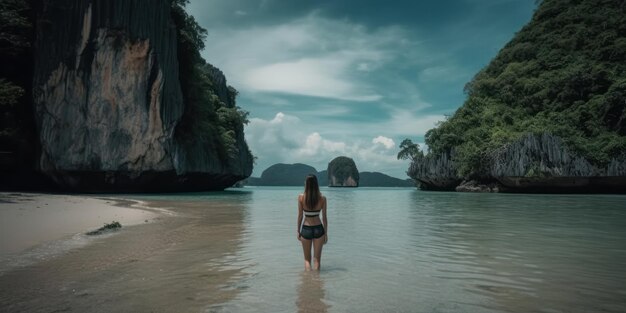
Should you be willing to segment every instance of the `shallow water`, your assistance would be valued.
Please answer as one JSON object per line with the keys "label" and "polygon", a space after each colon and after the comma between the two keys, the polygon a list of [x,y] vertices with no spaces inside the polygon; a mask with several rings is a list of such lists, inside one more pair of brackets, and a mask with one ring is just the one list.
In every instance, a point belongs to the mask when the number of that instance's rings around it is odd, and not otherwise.
{"label": "shallow water", "polygon": [[227,201],[235,204],[232,209],[241,211],[243,238],[236,251],[223,260],[223,266],[239,270],[243,273],[229,282],[229,287],[238,291],[236,296],[227,302],[212,305],[208,310],[215,312],[292,312],[296,311],[365,312],[626,312],[626,197],[614,195],[532,195],[423,192],[410,188],[322,189],[329,202],[329,242],[323,249],[322,270],[319,274],[303,272],[302,250],[296,238],[296,197],[302,188],[251,187],[219,194],[194,196],[197,201]]}
{"label": "shallow water", "polygon": [[[322,269],[319,273],[303,271],[302,249],[296,238],[296,200],[301,188],[277,187],[251,187],[218,193],[136,196],[130,198],[159,202],[158,206],[169,207],[179,217],[166,219],[165,226],[158,223],[128,229],[128,233],[102,240],[111,252],[92,246],[38,268],[28,269],[27,282],[49,281],[51,287],[30,296],[19,290],[23,275],[0,277],[6,290],[27,299],[5,307],[34,311],[52,311],[66,308],[70,311],[102,311],[261,312],[626,312],[626,195],[534,195],[425,192],[410,188],[321,189],[328,199],[329,241],[323,250]],[[79,296],[65,298],[58,290],[74,290]],[[87,273],[73,274],[78,266],[86,269]],[[97,261],[107,254],[113,254],[109,261]],[[7,291],[2,301],[16,298]],[[135,244],[127,238],[137,238]]]}

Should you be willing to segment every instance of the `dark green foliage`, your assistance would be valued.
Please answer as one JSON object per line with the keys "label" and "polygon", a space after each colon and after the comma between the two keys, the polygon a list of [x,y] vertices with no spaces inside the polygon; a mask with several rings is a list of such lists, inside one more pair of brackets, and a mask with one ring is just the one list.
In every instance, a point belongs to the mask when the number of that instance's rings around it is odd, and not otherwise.
{"label": "dark green foliage", "polygon": [[217,110],[218,122],[218,130],[221,136],[221,142],[225,149],[224,150],[228,157],[232,159],[236,158],[238,154],[237,141],[237,133],[243,133],[243,125],[249,121],[247,120],[248,112],[244,111],[237,107],[228,107],[222,106]]}
{"label": "dark green foliage", "polygon": [[460,173],[466,175],[479,171],[488,153],[528,132],[536,133],[549,132],[562,138],[569,148],[579,153],[593,163],[602,166],[626,150],[626,6],[623,1],[603,0],[543,0],[531,20],[465,88],[468,98],[454,115],[427,132],[425,138],[431,152],[436,154],[454,149],[454,157]]}
{"label": "dark green foliage", "polygon": [[11,108],[18,104],[19,100],[24,94],[24,89],[10,82],[5,80],[4,78],[0,78],[0,99],[2,99],[2,102],[0,102],[0,106],[4,108]]}
{"label": "dark green foliage", "polygon": [[413,162],[418,161],[424,157],[423,152],[419,149],[419,145],[413,142],[409,139],[404,139],[400,145],[400,151],[397,155],[397,160],[410,160]]}
{"label": "dark green foliage", "polygon": [[[355,163],[353,159],[343,156],[339,156],[331,161],[328,165],[328,175],[335,175],[336,179],[341,182],[347,179],[351,176],[355,181],[359,182],[359,173]],[[331,177],[329,176],[329,181]]]}
{"label": "dark green foliage", "polygon": [[85,233],[88,235],[99,235],[105,232],[107,232],[119,230],[122,226],[119,222],[115,221],[110,222],[112,223],[107,223],[102,227],[96,230]]}
{"label": "dark green foliage", "polygon": [[30,10],[29,2],[24,0],[1,0],[0,5],[0,54],[5,55],[17,56],[25,50],[31,47],[31,40],[32,24],[29,18]]}
{"label": "dark green foliage", "polygon": [[8,169],[14,171],[25,169],[30,170],[34,163],[38,141],[36,135],[31,93],[33,66],[32,56],[33,26],[33,12],[30,6],[30,2],[25,0],[1,0],[0,5],[0,64],[0,125],[0,152],[5,157],[1,165],[3,170]]}
{"label": "dark green foliage", "polygon": [[182,46],[184,54],[199,54],[200,50],[204,49],[204,41],[207,35],[207,30],[201,27],[197,22],[194,17],[190,15],[185,11],[185,7],[189,2],[189,0],[172,0],[172,18],[174,19],[174,23],[177,25],[178,35],[179,53]]}
{"label": "dark green foliage", "polygon": [[20,125],[15,122],[17,122],[15,117],[19,103],[25,92],[22,88],[9,81],[5,80],[4,78],[0,78],[0,108],[2,115],[0,119],[2,122],[2,128],[0,128],[0,138],[6,139],[8,141],[12,139],[16,141],[19,136],[19,131]]}
{"label": "dark green foliage", "polygon": [[219,83],[214,79],[218,70],[204,60],[199,53],[204,47],[204,43],[207,33],[206,29],[202,28],[193,17],[186,12],[184,8],[189,0],[173,0],[172,5],[172,18],[177,26],[178,34],[178,44],[179,74],[185,106],[183,117],[176,130],[176,135],[181,139],[194,144],[202,144],[216,148],[222,161],[237,158],[239,152],[237,146],[237,139],[243,132],[243,125],[247,123],[248,113],[235,105],[237,91],[229,85],[224,95],[220,97]]}

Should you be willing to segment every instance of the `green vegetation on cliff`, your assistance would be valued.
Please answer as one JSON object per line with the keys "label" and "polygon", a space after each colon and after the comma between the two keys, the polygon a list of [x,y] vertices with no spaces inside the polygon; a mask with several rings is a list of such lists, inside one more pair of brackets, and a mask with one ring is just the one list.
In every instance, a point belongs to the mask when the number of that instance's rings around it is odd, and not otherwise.
{"label": "green vegetation on cliff", "polygon": [[626,151],[626,7],[621,1],[605,0],[546,0],[541,2],[529,24],[522,28],[497,56],[466,85],[467,100],[453,115],[426,133],[425,140],[431,154],[436,155],[454,150],[453,158],[461,176],[479,172],[487,156],[496,149],[514,141],[529,132],[537,134],[549,132],[561,138],[569,148],[597,165],[603,166]]}
{"label": "green vegetation on cliff", "polygon": [[32,62],[33,14],[29,1],[23,0],[2,0],[0,4],[0,58],[2,65],[0,69],[0,151],[2,159],[1,166],[14,170],[31,167],[35,159],[35,153],[38,140],[35,134],[35,126],[31,92],[33,66]]}
{"label": "green vegetation on cliff", "polygon": [[219,70],[206,62],[199,53],[204,47],[207,31],[199,25],[195,19],[185,11],[185,7],[189,0],[172,0],[172,17],[177,27],[178,45],[179,74],[185,106],[183,117],[176,131],[179,138],[195,143],[203,143],[216,148],[222,161],[236,159],[239,154],[236,143],[237,137],[243,135],[243,125],[247,123],[248,113],[235,105],[237,91],[229,85],[227,90],[221,90],[215,74]]}

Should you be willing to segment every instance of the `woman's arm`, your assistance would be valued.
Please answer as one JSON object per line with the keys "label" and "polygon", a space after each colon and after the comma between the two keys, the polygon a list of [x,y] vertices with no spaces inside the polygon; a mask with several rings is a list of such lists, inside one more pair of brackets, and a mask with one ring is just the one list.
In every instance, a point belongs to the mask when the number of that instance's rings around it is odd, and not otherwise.
{"label": "woman's arm", "polygon": [[299,195],[298,198],[298,208],[297,227],[297,237],[299,241],[300,239],[300,229],[302,221],[303,215],[302,196],[303,195]]}
{"label": "woman's arm", "polygon": [[323,203],[322,210],[323,218],[322,222],[324,226],[325,234],[325,243],[327,242],[328,238],[328,229],[327,210],[327,201],[326,197],[323,197]]}

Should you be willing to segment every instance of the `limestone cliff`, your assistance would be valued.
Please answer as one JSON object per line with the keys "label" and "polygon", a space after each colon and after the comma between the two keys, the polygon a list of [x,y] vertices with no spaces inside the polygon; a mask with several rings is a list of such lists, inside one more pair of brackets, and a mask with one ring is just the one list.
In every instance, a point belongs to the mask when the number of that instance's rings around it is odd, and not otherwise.
{"label": "limestone cliff", "polygon": [[457,173],[453,160],[455,154],[443,154],[437,157],[427,156],[420,162],[413,162],[407,173],[419,182],[422,189],[429,190],[446,190],[488,192],[504,191],[509,192],[626,192],[626,155],[619,158],[613,158],[606,167],[595,166],[583,157],[569,150],[559,137],[546,133],[539,135],[529,133],[518,140],[487,154],[484,160],[483,171],[475,173],[473,177],[462,177]]}
{"label": "limestone cliff", "polygon": [[[571,0],[544,0],[537,2],[538,6],[529,22],[513,36],[484,68],[480,70],[464,88],[467,97],[462,106],[435,127],[427,131],[424,138],[429,153],[424,158],[415,158],[408,173],[421,182],[422,188],[452,190],[547,192],[626,192],[626,177],[624,169],[626,149],[626,7],[621,1]],[[459,188],[449,188],[463,181]]]}
{"label": "limestone cliff", "polygon": [[560,138],[547,133],[539,135],[529,134],[510,144],[504,146],[490,154],[488,159],[487,174],[500,182],[504,187],[511,188],[517,191],[548,191],[552,192],[567,191],[626,192],[626,155],[619,158],[613,158],[605,168],[594,165],[583,157],[569,150]]}
{"label": "limestone cliff", "polygon": [[328,187],[359,187],[359,173],[355,163],[353,159],[343,156],[339,156],[331,161],[328,165],[327,171],[328,177]]}
{"label": "limestone cliff", "polygon": [[412,162],[407,172],[408,175],[419,183],[419,187],[424,190],[443,190],[452,191],[462,180],[456,170],[451,156],[453,152],[451,153],[443,153],[439,155],[428,155],[419,162]]}
{"label": "limestone cliff", "polygon": [[[177,33],[170,14],[171,4],[168,0],[43,0],[37,16],[33,94],[41,147],[40,170],[53,178],[55,182],[69,189],[91,191],[159,191],[223,189],[250,175],[252,168],[252,159],[241,131],[235,135],[236,154],[228,159],[220,158],[216,152],[215,144],[176,140],[175,131],[186,108],[181,90],[177,49]],[[227,90],[226,79],[216,68],[211,78],[215,89]],[[219,93],[220,101],[230,106],[235,104],[229,93]]]}

